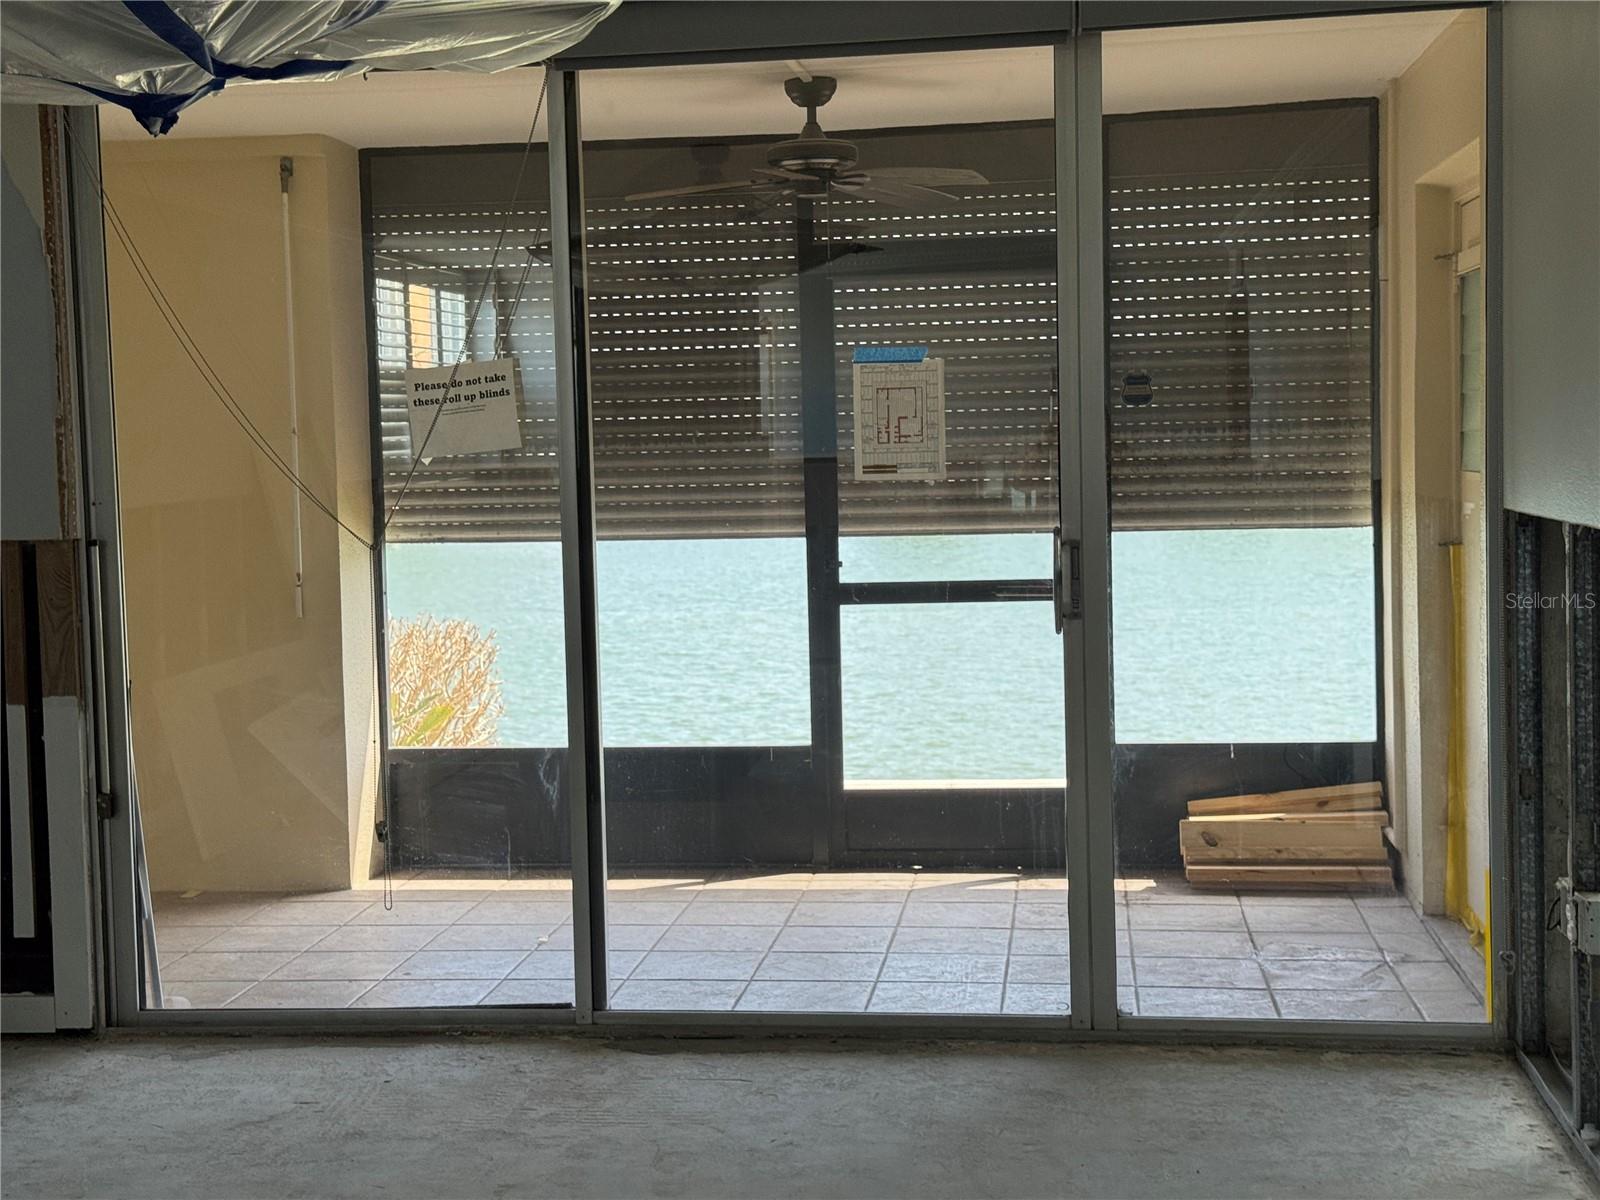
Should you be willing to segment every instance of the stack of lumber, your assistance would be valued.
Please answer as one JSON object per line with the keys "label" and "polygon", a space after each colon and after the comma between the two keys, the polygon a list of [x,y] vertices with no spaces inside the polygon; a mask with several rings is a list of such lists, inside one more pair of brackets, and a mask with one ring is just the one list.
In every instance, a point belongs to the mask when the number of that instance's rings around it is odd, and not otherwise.
{"label": "stack of lumber", "polygon": [[1259,794],[1197,799],[1187,803],[1188,817],[1180,822],[1179,836],[1187,878],[1192,884],[1237,887],[1393,886],[1393,878],[1385,841],[1386,815],[1380,783],[1374,782]]}

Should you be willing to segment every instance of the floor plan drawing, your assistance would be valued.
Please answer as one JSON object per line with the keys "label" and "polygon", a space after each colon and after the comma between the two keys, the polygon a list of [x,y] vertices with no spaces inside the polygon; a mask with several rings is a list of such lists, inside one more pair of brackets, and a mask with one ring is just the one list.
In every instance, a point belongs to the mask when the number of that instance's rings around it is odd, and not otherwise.
{"label": "floor plan drawing", "polygon": [[853,370],[856,431],[855,479],[916,477],[942,480],[946,473],[944,414],[943,359],[926,359],[916,362],[855,363]]}

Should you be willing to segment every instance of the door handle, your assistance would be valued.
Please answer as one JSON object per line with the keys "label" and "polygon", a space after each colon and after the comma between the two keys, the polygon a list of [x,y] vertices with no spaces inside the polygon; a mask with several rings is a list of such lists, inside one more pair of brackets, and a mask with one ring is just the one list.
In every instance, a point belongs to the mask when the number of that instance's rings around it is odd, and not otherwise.
{"label": "door handle", "polygon": [[1053,532],[1053,561],[1052,576],[1055,630],[1058,634],[1062,632],[1066,621],[1082,619],[1081,544],[1077,539],[1065,540],[1058,525]]}

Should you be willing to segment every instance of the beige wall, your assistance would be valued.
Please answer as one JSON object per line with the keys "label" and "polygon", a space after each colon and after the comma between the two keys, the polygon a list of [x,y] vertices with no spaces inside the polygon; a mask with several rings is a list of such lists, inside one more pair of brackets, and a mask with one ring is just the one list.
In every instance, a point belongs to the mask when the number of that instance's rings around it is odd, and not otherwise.
{"label": "beige wall", "polygon": [[[1484,111],[1485,38],[1482,12],[1472,11],[1459,16],[1388,90],[1382,108],[1385,190],[1383,381],[1385,606],[1388,773],[1409,896],[1428,912],[1443,913],[1449,735],[1452,692],[1453,611],[1448,543],[1461,537],[1452,261],[1454,191],[1481,177]],[[1468,871],[1481,894],[1482,865]]]}
{"label": "beige wall", "polygon": [[[346,886],[366,873],[374,785],[371,590],[367,550],[310,503],[303,502],[304,616],[297,615],[293,573],[293,490],[212,394],[152,301],[114,230],[108,230],[108,259],[136,768],[154,888],[247,890]],[[325,137],[300,137],[106,144],[107,193],[136,248],[197,347],[242,410],[284,459],[288,459],[290,408],[279,170],[280,155],[294,158],[290,203],[301,472],[308,487],[366,539],[371,528],[357,152]]]}

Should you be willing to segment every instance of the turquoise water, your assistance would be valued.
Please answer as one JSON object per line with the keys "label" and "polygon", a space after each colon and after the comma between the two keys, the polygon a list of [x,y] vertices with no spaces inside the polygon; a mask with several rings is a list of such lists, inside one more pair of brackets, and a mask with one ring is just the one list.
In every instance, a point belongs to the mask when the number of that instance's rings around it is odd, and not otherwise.
{"label": "turquoise water", "polygon": [[[1371,529],[1140,532],[1113,535],[1116,736],[1123,742],[1245,742],[1371,740],[1377,732]],[[801,538],[602,542],[598,551],[603,727],[608,746],[803,744],[810,738],[804,547]],[[1053,778],[1063,775],[1062,651],[1047,602],[845,607],[842,614],[846,776],[854,779]],[[498,734],[504,745],[558,746],[566,743],[559,545],[552,543],[481,544],[393,544],[386,549],[390,615],[468,619],[496,635],[506,711]],[[846,538],[840,549],[847,580],[1041,578],[1049,574],[1049,539],[1042,535]]]}

